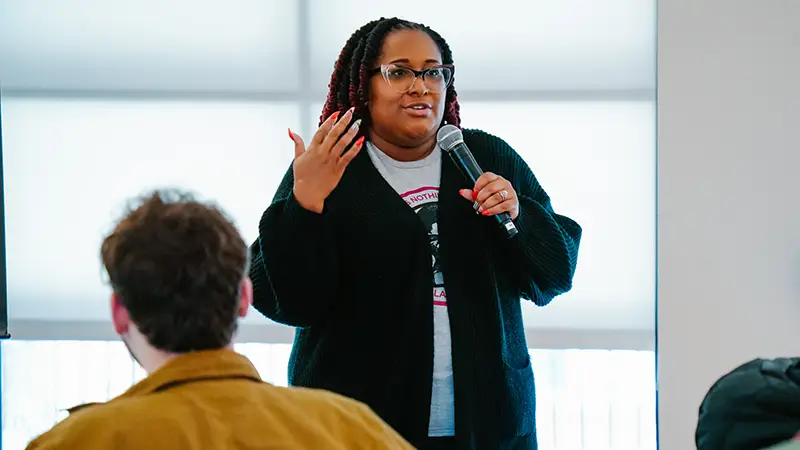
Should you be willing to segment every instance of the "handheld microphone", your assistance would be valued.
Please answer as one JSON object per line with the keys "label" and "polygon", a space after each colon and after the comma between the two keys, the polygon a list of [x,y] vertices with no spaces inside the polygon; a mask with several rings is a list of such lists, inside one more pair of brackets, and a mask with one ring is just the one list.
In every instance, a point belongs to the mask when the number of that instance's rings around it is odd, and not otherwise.
{"label": "handheld microphone", "polygon": [[[472,154],[463,139],[462,131],[454,125],[445,125],[437,132],[437,143],[442,150],[449,155],[451,159],[454,163],[468,180],[475,184],[480,176],[484,173],[475,160]],[[509,239],[517,235],[518,231],[509,213],[503,212],[494,216],[497,221],[505,230]]]}

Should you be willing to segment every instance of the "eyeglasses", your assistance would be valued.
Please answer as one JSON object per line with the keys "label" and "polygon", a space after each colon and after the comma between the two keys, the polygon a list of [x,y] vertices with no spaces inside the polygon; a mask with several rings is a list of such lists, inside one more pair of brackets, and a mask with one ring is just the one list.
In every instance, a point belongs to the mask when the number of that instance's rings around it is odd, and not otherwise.
{"label": "eyeglasses", "polygon": [[410,68],[393,64],[383,65],[379,68],[373,69],[373,73],[381,73],[387,84],[399,93],[407,93],[413,88],[417,78],[421,78],[425,86],[427,91],[434,93],[440,93],[446,90],[452,82],[455,69],[454,65],[448,64],[434,67],[418,71]]}

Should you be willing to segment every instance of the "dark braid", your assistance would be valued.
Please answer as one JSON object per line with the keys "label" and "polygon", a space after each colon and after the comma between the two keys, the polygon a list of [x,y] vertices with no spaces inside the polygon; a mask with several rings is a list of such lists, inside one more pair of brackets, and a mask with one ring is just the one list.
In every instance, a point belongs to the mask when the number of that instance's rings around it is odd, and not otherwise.
{"label": "dark braid", "polygon": [[[320,126],[335,111],[343,112],[355,106],[354,119],[361,118],[366,126],[362,125],[360,134],[369,127],[369,117],[368,108],[370,72],[379,56],[383,42],[387,35],[394,31],[404,29],[425,31],[433,40],[441,52],[444,64],[453,64],[452,52],[445,40],[437,33],[425,25],[414,23],[397,18],[381,19],[370,22],[360,28],[349,38],[336,61],[329,85],[329,92],[319,122]],[[447,123],[460,127],[459,105],[453,79],[446,92],[444,119]]]}

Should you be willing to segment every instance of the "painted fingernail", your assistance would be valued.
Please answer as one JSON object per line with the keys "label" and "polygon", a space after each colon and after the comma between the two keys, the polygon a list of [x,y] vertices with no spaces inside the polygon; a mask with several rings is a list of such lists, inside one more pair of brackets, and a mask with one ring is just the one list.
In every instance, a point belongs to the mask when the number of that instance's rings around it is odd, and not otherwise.
{"label": "painted fingernail", "polygon": [[359,147],[363,144],[365,137],[363,136],[361,136],[355,143],[356,146]]}
{"label": "painted fingernail", "polygon": [[357,130],[359,128],[362,121],[362,119],[358,119],[353,123],[352,128],[353,130]]}
{"label": "painted fingernail", "polygon": [[352,115],[353,111],[354,111],[355,107],[352,107],[348,109],[347,113],[348,115]]}
{"label": "painted fingernail", "polygon": [[340,113],[341,112],[337,111],[330,116],[334,121],[337,120],[338,117]]}
{"label": "painted fingernail", "polygon": [[483,211],[480,213],[484,216],[487,216],[488,215],[488,211]]}
{"label": "painted fingernail", "polygon": [[294,137],[292,132],[290,128],[287,128],[288,132],[288,134],[291,140],[294,142]]}
{"label": "painted fingernail", "polygon": [[474,189],[473,192],[473,199],[476,200],[479,192],[477,189]]}

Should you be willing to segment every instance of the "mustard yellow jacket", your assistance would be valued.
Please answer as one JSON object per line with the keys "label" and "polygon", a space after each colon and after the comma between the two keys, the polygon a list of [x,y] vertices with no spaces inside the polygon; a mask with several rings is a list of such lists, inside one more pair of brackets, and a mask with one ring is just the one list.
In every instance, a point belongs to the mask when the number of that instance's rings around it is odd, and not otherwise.
{"label": "mustard yellow jacket", "polygon": [[310,449],[409,449],[413,448],[365,405],[329,392],[308,389],[276,387],[262,381],[257,371],[247,358],[230,350],[215,350],[187,354],[176,357],[120,396],[107,402],[83,405],[70,409],[70,416],[30,443],[27,450],[75,449],[86,450],[201,450]]}

